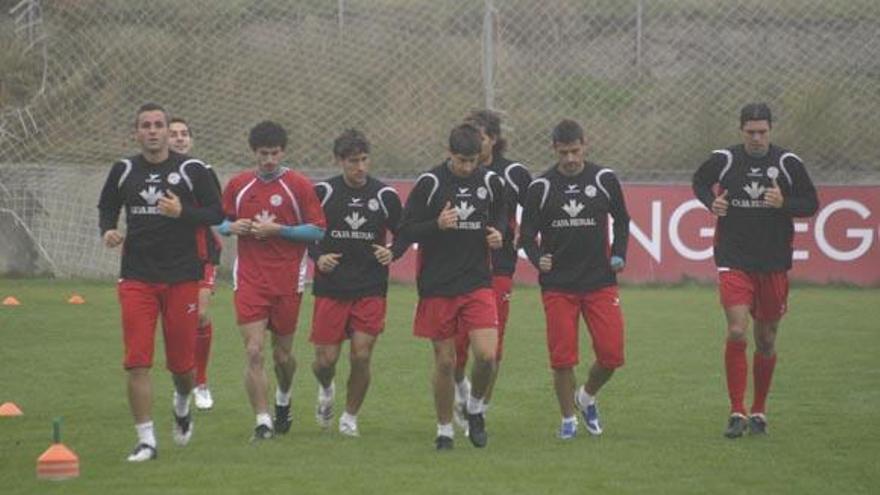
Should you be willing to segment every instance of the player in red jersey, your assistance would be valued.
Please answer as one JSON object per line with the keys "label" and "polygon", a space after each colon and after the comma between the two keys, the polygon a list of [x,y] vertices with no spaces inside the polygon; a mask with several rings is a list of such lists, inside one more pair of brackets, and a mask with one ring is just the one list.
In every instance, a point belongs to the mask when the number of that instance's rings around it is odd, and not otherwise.
{"label": "player in red jersey", "polygon": [[[207,380],[207,369],[212,341],[213,327],[209,312],[210,301],[215,289],[217,267],[220,263],[221,245],[214,232],[210,227],[202,226],[197,233],[197,240],[199,244],[200,256],[203,261],[203,276],[199,283],[199,321],[197,337],[195,358],[196,364],[196,386],[193,391],[194,401],[197,409],[206,410],[213,408],[214,402]],[[184,155],[189,155],[193,145],[193,137],[190,126],[184,118],[174,117],[169,120],[169,144],[171,150]],[[209,165],[205,164],[213,178],[220,195],[221,186],[215,172]]]}
{"label": "player in red jersey", "polygon": [[[175,388],[173,407],[174,420],[173,439],[178,445],[186,445],[191,439],[193,428],[189,399],[193,384],[194,357],[198,319],[198,282],[202,274],[202,262],[198,254],[196,234],[200,227],[219,223],[223,218],[217,189],[209,172],[202,162],[169,150],[167,112],[160,106],[149,102],[137,110],[134,135],[141,147],[141,153],[115,163],[109,173],[99,199],[100,227],[104,243],[109,248],[123,247],[118,291],[122,314],[123,337],[125,350],[124,365],[128,375],[128,397],[139,441],[127,459],[133,463],[156,459],[157,446],[151,414],[152,384],[149,372],[152,365],[156,324],[161,314],[167,367],[172,374]],[[124,206],[126,213],[127,234],[123,234],[117,227],[120,211]]]}
{"label": "player in red jersey", "polygon": [[[227,220],[219,227],[222,235],[237,235],[237,257],[233,268],[236,316],[244,342],[247,361],[245,369],[245,387],[256,418],[253,440],[271,439],[276,433],[286,433],[291,425],[290,408],[292,380],[296,365],[292,352],[293,335],[296,329],[304,281],[301,266],[307,243],[322,239],[326,221],[312,185],[306,177],[282,165],[287,143],[287,132],[276,122],[264,121],[251,128],[248,143],[255,156],[256,168],[239,174],[229,181],[223,193],[223,207]],[[268,382],[263,363],[264,338],[267,329],[271,331],[275,374],[277,379],[274,422],[269,413],[268,396]]]}
{"label": "player in red jersey", "polygon": [[[776,361],[775,341],[779,324],[787,309],[788,281],[787,272],[792,265],[793,218],[814,216],[819,204],[816,190],[801,160],[797,155],[770,143],[772,120],[770,108],[764,103],[752,103],[741,108],[740,119],[743,144],[713,151],[709,159],[700,166],[693,177],[693,189],[697,197],[717,218],[713,256],[719,272],[719,292],[727,323],[727,338],[725,350],[725,364],[731,412],[724,435],[730,439],[741,437],[747,428],[751,434],[767,434],[765,406]],[[753,358],[754,400],[747,419],[744,399],[748,376],[746,348],[750,314],[754,325],[755,352]],[[717,195],[712,189],[717,185],[720,190]]]}

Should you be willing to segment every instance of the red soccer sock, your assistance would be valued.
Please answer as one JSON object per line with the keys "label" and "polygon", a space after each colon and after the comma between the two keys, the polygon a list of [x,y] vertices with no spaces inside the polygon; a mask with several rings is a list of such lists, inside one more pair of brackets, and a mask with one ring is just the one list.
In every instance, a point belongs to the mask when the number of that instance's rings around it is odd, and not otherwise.
{"label": "red soccer sock", "polygon": [[213,331],[212,324],[209,323],[204,326],[198,328],[195,357],[196,365],[196,385],[204,385],[207,381],[207,367],[210,351]]}
{"label": "red soccer sock", "polygon": [[767,397],[771,383],[777,357],[775,353],[771,356],[766,356],[759,352],[755,352],[753,359],[754,401],[751,410],[751,414],[763,414],[765,411]]}
{"label": "red soccer sock", "polygon": [[746,341],[736,341],[728,340],[726,344],[725,353],[725,362],[728,392],[731,405],[731,413],[737,413],[745,415],[746,410],[744,402],[744,398],[747,382],[747,364],[746,349],[747,345]]}

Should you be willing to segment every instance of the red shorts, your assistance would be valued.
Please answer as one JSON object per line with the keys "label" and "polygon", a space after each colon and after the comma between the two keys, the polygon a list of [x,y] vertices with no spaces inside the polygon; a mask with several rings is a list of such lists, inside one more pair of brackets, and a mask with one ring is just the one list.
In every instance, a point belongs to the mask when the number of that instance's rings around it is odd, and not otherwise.
{"label": "red shorts", "polygon": [[237,323],[241,325],[263,320],[267,320],[267,328],[280,336],[292,335],[296,330],[301,300],[301,294],[276,295],[266,294],[254,289],[240,285],[235,291],[234,302],[236,311]]}
{"label": "red shorts", "polygon": [[546,291],[541,294],[545,310],[547,342],[552,368],[568,368],[576,366],[579,362],[579,349],[578,334],[579,316],[583,315],[592,340],[597,362],[604,368],[614,369],[624,365],[624,322],[620,306],[617,286],[611,286],[584,293],[569,293]]}
{"label": "red shorts", "polygon": [[[501,361],[503,350],[503,339],[509,312],[509,306],[512,290],[512,276],[493,276],[492,284],[495,294],[496,306],[498,314],[498,333],[497,360]],[[470,343],[469,334],[466,332],[461,332],[456,337],[456,366],[460,369],[465,368],[468,358],[468,352]]]}
{"label": "red shorts", "polygon": [[479,329],[497,328],[498,322],[494,291],[490,288],[481,288],[462,295],[447,297],[434,297],[420,298],[416,312],[414,324],[414,335],[435,340],[443,340],[455,337],[458,333],[465,333]]}
{"label": "red shorts", "polygon": [[161,313],[166,359],[166,367],[173,373],[180,374],[192,370],[195,365],[194,359],[198,321],[198,281],[162,284],[122,279],[118,285],[118,295],[121,307],[124,348],[124,360],[123,364],[126,369],[152,366],[156,324]]}
{"label": "red shorts", "polygon": [[199,289],[210,289],[212,293],[215,291],[216,274],[217,269],[216,266],[210,263],[204,263],[203,268],[203,276],[199,283]]}
{"label": "red shorts", "polygon": [[743,305],[748,306],[753,319],[760,321],[780,321],[787,309],[787,298],[789,290],[789,283],[786,271],[764,273],[756,272],[747,272],[735,269],[719,269],[719,285],[720,299],[722,306],[726,308]]}
{"label": "red shorts", "polygon": [[386,297],[374,296],[347,300],[315,296],[310,341],[315,344],[322,345],[336,345],[350,337],[353,332],[362,332],[376,337],[384,330],[386,310]]}

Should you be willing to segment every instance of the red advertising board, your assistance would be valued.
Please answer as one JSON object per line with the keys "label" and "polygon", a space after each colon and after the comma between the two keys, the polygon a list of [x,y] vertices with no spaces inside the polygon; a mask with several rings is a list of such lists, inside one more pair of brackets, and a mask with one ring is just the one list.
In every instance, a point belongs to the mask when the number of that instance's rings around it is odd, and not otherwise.
{"label": "red advertising board", "polygon": [[[694,198],[689,185],[652,185],[631,184],[623,186],[631,219],[627,267],[620,277],[622,281],[638,283],[653,282],[675,282],[687,279],[714,281],[716,272],[712,257],[712,237],[714,233],[714,217]],[[820,207],[815,217],[795,220],[795,231],[792,279],[820,283],[841,282],[864,286],[880,286],[880,186],[819,186]],[[399,281],[414,281],[415,255],[412,249],[392,267],[392,279]],[[515,280],[521,283],[536,283],[536,271],[526,259],[520,259]],[[391,181],[405,199],[412,186],[412,181]]]}

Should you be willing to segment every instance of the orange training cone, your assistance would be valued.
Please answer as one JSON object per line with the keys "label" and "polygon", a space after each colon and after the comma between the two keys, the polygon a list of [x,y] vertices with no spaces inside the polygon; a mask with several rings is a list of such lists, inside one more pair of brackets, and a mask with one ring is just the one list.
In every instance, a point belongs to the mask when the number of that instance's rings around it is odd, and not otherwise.
{"label": "orange training cone", "polygon": [[84,304],[86,303],[85,299],[81,296],[75,293],[66,301],[70,304],[79,305]]}
{"label": "orange training cone", "polygon": [[61,480],[74,478],[78,477],[80,473],[78,456],[71,450],[61,443],[60,438],[60,418],[56,418],[53,423],[53,444],[38,458],[36,470],[38,479]]}
{"label": "orange training cone", "polygon": [[8,296],[3,300],[2,305],[7,306],[17,306],[21,305],[20,301],[16,298],[13,296]]}
{"label": "orange training cone", "polygon": [[24,415],[22,411],[15,403],[11,402],[7,402],[0,405],[0,417],[8,417],[19,416]]}

